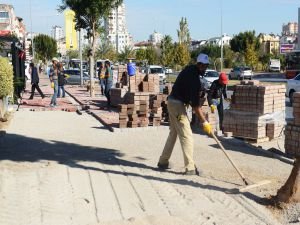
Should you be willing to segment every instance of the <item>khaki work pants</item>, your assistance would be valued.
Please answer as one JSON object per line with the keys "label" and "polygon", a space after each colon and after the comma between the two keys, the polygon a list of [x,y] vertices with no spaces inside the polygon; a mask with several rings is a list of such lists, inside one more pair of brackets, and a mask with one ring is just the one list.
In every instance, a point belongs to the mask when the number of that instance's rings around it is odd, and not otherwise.
{"label": "khaki work pants", "polygon": [[170,129],[168,137],[161,156],[160,155],[159,164],[167,164],[171,156],[178,135],[180,141],[183,152],[184,162],[185,168],[188,170],[195,170],[195,166],[193,158],[193,137],[189,119],[188,119],[185,105],[180,101],[168,98],[168,108],[170,125],[169,128]]}

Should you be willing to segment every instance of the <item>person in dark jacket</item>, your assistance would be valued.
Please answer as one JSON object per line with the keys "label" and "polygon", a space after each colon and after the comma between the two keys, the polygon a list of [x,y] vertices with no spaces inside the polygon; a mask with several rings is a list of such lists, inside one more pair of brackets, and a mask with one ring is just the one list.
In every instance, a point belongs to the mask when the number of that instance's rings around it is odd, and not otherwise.
{"label": "person in dark jacket", "polygon": [[193,157],[194,146],[193,135],[187,113],[187,106],[190,105],[193,109],[199,119],[203,124],[203,131],[210,136],[212,132],[212,127],[206,119],[203,111],[202,110],[202,101],[201,99],[205,97],[206,90],[204,88],[204,84],[200,81],[199,75],[203,76],[209,64],[209,60],[208,55],[200,53],[197,58],[197,64],[187,66],[179,73],[173,86],[171,93],[168,97],[167,107],[168,107],[170,125],[169,128],[170,129],[168,137],[160,157],[157,165],[159,169],[164,170],[170,168],[169,161],[178,135],[183,152],[185,170],[184,175],[198,175],[199,172],[195,165]]}
{"label": "person in dark jacket", "polygon": [[223,130],[223,112],[224,108],[223,103],[223,96],[225,100],[229,100],[227,98],[227,92],[226,94],[227,89],[228,79],[226,73],[222,72],[221,72],[218,80],[213,81],[208,92],[207,97],[208,103],[211,109],[211,111],[213,114],[216,109],[218,110],[219,120],[219,124],[220,130],[224,131]]}
{"label": "person in dark jacket", "polygon": [[34,63],[30,63],[30,67],[31,83],[32,84],[31,91],[31,95],[29,99],[33,99],[35,90],[36,88],[37,90],[43,99],[45,96],[41,90],[39,86],[39,80],[38,71],[36,67],[35,68]]}
{"label": "person in dark jacket", "polygon": [[58,63],[58,90],[57,96],[59,99],[60,95],[60,90],[62,90],[62,96],[64,99],[65,95],[65,91],[64,86],[66,82],[66,76],[63,72],[63,67],[62,63]]}
{"label": "person in dark jacket", "polygon": [[105,61],[105,88],[104,92],[107,99],[107,106],[110,107],[110,102],[111,104],[110,97],[110,89],[112,88],[113,82],[113,73],[111,67],[110,61]]}

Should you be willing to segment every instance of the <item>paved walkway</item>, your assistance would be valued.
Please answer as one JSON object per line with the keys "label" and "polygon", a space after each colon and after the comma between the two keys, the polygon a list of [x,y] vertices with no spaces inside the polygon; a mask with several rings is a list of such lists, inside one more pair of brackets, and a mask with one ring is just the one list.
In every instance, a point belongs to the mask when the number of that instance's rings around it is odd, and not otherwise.
{"label": "paved walkway", "polygon": [[[49,98],[42,100],[36,97],[37,104],[22,105],[7,130],[7,134],[0,137],[0,225],[22,224],[26,225],[57,224],[61,225],[78,224],[142,225],[159,224],[169,225],[180,224],[220,224],[225,225],[279,224],[269,210],[264,205],[267,196],[274,195],[290,173],[291,165],[270,157],[241,143],[222,142],[239,167],[252,181],[268,179],[273,183],[242,194],[236,191],[244,185],[213,140],[204,135],[194,134],[195,146],[195,162],[203,172],[201,176],[182,176],[183,162],[180,144],[176,143],[171,160],[173,167],[169,172],[156,171],[156,164],[168,134],[168,129],[133,130],[129,132],[110,132],[93,117],[85,112],[81,115],[60,110],[74,102],[71,98],[59,99],[60,106],[53,111],[49,106]],[[41,86],[43,91],[49,96],[51,92],[45,81]],[[78,92],[76,88],[69,88],[69,93]],[[28,110],[28,105],[32,109],[42,108],[46,110]],[[96,96],[96,101],[104,99],[100,96]],[[91,101],[86,99],[90,106]],[[77,108],[76,104],[71,107]]]}

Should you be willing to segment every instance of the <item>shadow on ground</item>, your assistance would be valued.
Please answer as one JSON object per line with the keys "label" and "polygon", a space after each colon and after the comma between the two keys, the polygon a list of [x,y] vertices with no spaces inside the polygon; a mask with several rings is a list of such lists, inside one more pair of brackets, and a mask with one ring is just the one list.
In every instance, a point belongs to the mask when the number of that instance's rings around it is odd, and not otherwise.
{"label": "shadow on ground", "polygon": [[[60,141],[48,141],[12,134],[6,134],[0,138],[0,162],[3,160],[7,160],[15,162],[31,162],[33,163],[45,160],[54,161],[72,168],[80,168],[86,170],[100,171],[106,173],[136,177],[140,177],[147,180],[153,180],[161,182],[172,183],[179,185],[186,185],[198,188],[206,189],[234,194],[239,193],[237,188],[230,189],[219,186],[208,184],[201,184],[200,181],[188,180],[188,178],[182,178],[181,173],[171,171],[167,172],[179,176],[175,176],[169,179],[163,176],[158,172],[156,177],[154,174],[147,175],[142,172],[138,173],[109,169],[105,168],[105,165],[113,165],[125,167],[133,167],[145,170],[157,170],[156,168],[137,161],[146,161],[136,158],[136,161],[130,161],[123,158],[125,155],[120,150],[104,148],[100,148],[80,145],[71,143],[67,143]],[[245,196],[262,204],[266,201],[265,200],[249,193],[244,193]],[[103,168],[88,165],[83,162],[95,162],[103,164]]]}

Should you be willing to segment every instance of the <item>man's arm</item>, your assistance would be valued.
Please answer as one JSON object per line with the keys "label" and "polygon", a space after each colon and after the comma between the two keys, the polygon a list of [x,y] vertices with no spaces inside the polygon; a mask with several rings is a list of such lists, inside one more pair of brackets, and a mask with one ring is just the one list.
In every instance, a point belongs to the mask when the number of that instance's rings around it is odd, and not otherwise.
{"label": "man's arm", "polygon": [[206,134],[211,135],[212,131],[212,128],[210,124],[205,118],[205,116],[203,112],[202,107],[198,106],[199,107],[193,107],[193,109],[198,118],[201,120],[203,126],[203,130]]}

